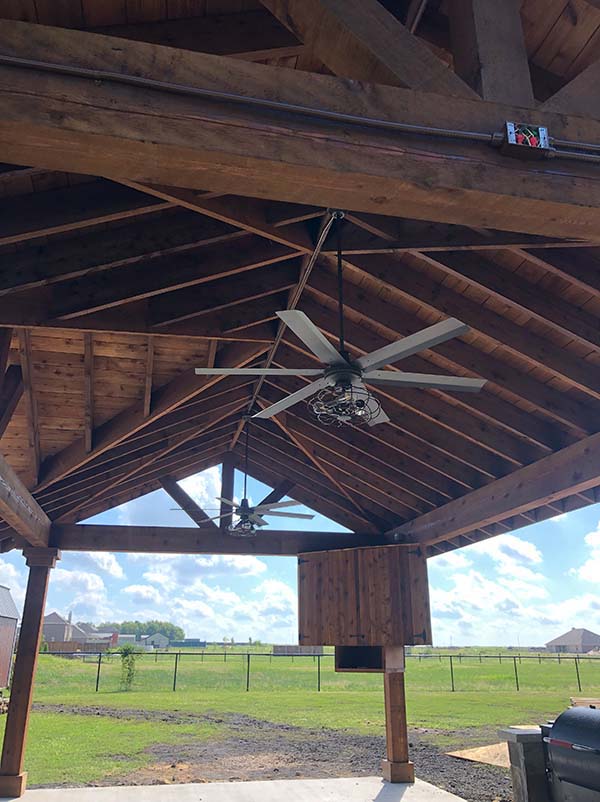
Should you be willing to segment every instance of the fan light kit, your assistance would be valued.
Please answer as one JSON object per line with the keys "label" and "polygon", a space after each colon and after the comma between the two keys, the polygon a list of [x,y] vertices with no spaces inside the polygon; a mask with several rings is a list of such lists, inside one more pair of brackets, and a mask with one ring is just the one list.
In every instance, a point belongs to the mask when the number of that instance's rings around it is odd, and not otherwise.
{"label": "fan light kit", "polygon": [[371,426],[390,421],[377,397],[365,385],[398,388],[434,389],[446,392],[479,392],[487,381],[480,379],[386,370],[382,368],[468,332],[470,327],[456,319],[450,318],[358,358],[351,359],[346,349],[344,326],[343,263],[341,240],[341,221],[344,212],[334,211],[330,215],[336,223],[337,239],[338,314],[339,347],[335,348],[319,329],[303,312],[296,310],[278,311],[277,315],[319,360],[324,367],[302,369],[268,368],[196,368],[197,375],[221,375],[291,377],[316,377],[297,391],[257,413],[253,418],[270,418],[302,401],[307,401],[309,410],[325,425],[337,425],[365,423]]}

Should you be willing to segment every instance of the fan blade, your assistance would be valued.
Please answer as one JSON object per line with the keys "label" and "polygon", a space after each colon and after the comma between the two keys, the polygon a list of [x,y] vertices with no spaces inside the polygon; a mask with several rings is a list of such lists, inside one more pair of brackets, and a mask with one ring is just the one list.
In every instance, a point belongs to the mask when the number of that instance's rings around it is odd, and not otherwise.
{"label": "fan blade", "polygon": [[233,511],[224,514],[208,518],[207,521],[214,521],[219,520],[224,518],[228,518],[232,517],[234,513],[233,514]]}
{"label": "fan blade", "polygon": [[236,503],[230,500],[224,498],[218,497],[216,497],[216,500],[220,501],[230,506],[235,508],[237,505]]}
{"label": "fan blade", "polygon": [[265,526],[269,523],[263,519],[260,515],[253,514],[249,514],[248,519],[255,525],[261,527]]}
{"label": "fan blade", "polygon": [[369,426],[374,426],[379,424],[384,423],[390,422],[390,419],[381,407],[378,414],[371,419],[368,423]]}
{"label": "fan blade", "polygon": [[262,514],[268,516],[284,517],[291,518],[312,520],[315,516],[311,514],[297,513],[288,512],[282,511],[267,511]]}
{"label": "fan blade", "polygon": [[486,383],[486,380],[461,377],[432,375],[433,374],[407,373],[396,371],[388,371],[374,370],[364,374],[363,379],[366,383],[377,385],[388,385],[426,389],[434,389],[463,392],[479,392]]}
{"label": "fan blade", "polygon": [[214,375],[265,376],[312,376],[321,374],[323,371],[319,369],[282,369],[274,368],[270,369],[254,368],[195,368],[195,375]]}
{"label": "fan blade", "polygon": [[266,510],[285,508],[295,506],[299,506],[301,503],[292,500],[288,501],[285,501],[269,504],[255,506],[254,510],[260,512]]}
{"label": "fan blade", "polygon": [[290,395],[252,416],[254,418],[270,418],[282,411],[311,396],[315,394],[320,390],[330,385],[330,380],[324,377],[307,385],[300,390]]}
{"label": "fan blade", "polygon": [[469,327],[457,319],[449,318],[449,319],[383,347],[356,360],[356,364],[364,370],[374,370],[402,359],[426,349],[430,348],[469,331]]}
{"label": "fan blade", "polygon": [[330,365],[343,365],[347,364],[345,359],[307,316],[304,312],[294,310],[277,311],[277,315],[312,352],[323,364]]}

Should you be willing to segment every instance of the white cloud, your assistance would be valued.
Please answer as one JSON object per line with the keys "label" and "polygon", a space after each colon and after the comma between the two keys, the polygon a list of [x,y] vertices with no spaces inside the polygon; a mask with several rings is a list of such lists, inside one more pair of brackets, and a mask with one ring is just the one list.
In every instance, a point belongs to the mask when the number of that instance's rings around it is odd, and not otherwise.
{"label": "white cloud", "polygon": [[125,576],[123,569],[117,558],[113,553],[105,552],[79,552],[66,555],[63,559],[66,564],[79,568],[88,568],[93,571],[100,571],[116,579],[123,579]]}
{"label": "white cloud", "polygon": [[586,561],[582,565],[570,572],[574,574],[584,581],[598,583],[600,580],[600,521],[596,529],[585,536],[584,541],[589,548],[589,555]]}
{"label": "white cloud", "polygon": [[219,504],[216,499],[220,495],[221,489],[220,470],[217,465],[203,472],[183,479],[180,483],[181,487],[203,508],[216,508]]}
{"label": "white cloud", "polygon": [[434,557],[430,560],[430,564],[440,568],[453,570],[470,567],[472,564],[472,560],[468,558],[463,550],[454,550]]}
{"label": "white cloud", "polygon": [[51,586],[60,591],[64,599],[63,614],[72,611],[76,619],[96,620],[101,618],[115,615],[115,607],[108,604],[106,587],[102,578],[95,573],[77,570],[66,570],[62,568],[55,568],[50,579]]}
{"label": "white cloud", "polygon": [[155,604],[160,604],[163,600],[163,596],[155,587],[148,585],[131,585],[124,588],[122,592],[128,595],[133,602],[137,604],[144,604],[148,603]]}
{"label": "white cloud", "polygon": [[0,559],[0,584],[8,588],[15,603],[20,613],[24,600],[27,580],[25,571],[20,571],[12,564]]}

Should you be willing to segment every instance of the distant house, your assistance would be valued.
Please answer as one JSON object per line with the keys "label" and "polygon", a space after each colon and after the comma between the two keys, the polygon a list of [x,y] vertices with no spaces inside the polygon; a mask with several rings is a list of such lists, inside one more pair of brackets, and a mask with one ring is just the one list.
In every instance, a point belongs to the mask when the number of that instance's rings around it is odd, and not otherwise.
{"label": "distant house", "polygon": [[16,635],[18,616],[18,611],[8,588],[4,586],[0,586],[0,689],[9,686],[11,667]]}
{"label": "distant house", "polygon": [[128,644],[135,645],[136,641],[136,634],[117,634],[117,645],[122,646]]}
{"label": "distant house", "polygon": [[554,639],[546,644],[546,650],[553,653],[585,654],[594,650],[600,647],[600,635],[583,628],[572,628],[570,631]]}
{"label": "distant house", "polygon": [[83,644],[87,637],[86,633],[75,624],[72,623],[71,612],[66,620],[56,612],[52,612],[44,617],[43,628],[43,639],[48,643],[64,643],[73,642]]}
{"label": "distant house", "polygon": [[141,636],[141,643],[143,646],[157,648],[167,648],[170,643],[169,639],[161,633],[155,633],[152,635]]}

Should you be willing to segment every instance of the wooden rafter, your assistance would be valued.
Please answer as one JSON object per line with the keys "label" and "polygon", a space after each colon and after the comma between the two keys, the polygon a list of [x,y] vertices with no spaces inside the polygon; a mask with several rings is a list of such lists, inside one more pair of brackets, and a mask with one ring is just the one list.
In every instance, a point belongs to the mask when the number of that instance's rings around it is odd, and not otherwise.
{"label": "wooden rafter", "polygon": [[469,88],[376,0],[261,0],[262,4],[267,8],[323,61],[334,74],[363,81],[433,91],[446,92],[451,95],[470,96]]}
{"label": "wooden rafter", "polygon": [[415,542],[431,544],[522,512],[526,512],[549,502],[563,499],[575,493],[596,487],[600,484],[600,435],[596,434],[562,450],[497,481],[493,486],[479,489],[395,529],[391,533],[406,542]]}
{"label": "wooden rafter", "polygon": [[203,526],[215,530],[218,528],[203,509],[197,503],[172,477],[164,477],[160,481],[162,487],[181,508],[199,527]]}
{"label": "wooden rafter", "polygon": [[7,370],[2,383],[2,388],[0,392],[0,438],[1,438],[10,422],[24,391],[24,386],[22,374],[22,370],[20,365],[12,365]]}
{"label": "wooden rafter", "polygon": [[93,445],[92,438],[94,426],[94,366],[93,335],[85,332],[84,337],[84,432],[85,450],[89,453],[92,449]]}
{"label": "wooden rafter", "polygon": [[0,515],[12,528],[32,546],[44,547],[48,545],[48,539],[51,521],[6,461],[0,455]]}
{"label": "wooden rafter", "polygon": [[28,434],[31,463],[31,473],[34,485],[38,478],[41,460],[40,433],[37,403],[32,380],[32,360],[31,337],[29,330],[24,329],[19,332],[19,347],[24,395],[27,403],[28,429]]}

